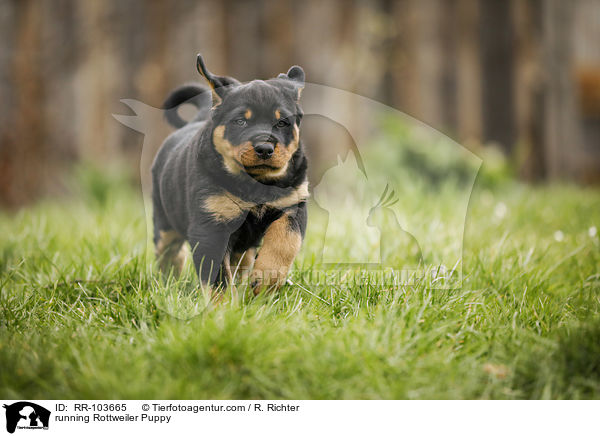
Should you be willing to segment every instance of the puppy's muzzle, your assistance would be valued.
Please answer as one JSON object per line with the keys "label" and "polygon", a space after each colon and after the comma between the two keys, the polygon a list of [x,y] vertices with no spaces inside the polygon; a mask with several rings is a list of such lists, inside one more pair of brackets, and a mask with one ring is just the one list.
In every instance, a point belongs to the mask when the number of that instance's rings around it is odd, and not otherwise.
{"label": "puppy's muzzle", "polygon": [[253,138],[253,145],[255,152],[259,158],[263,159],[267,159],[271,158],[274,152],[276,141],[277,140],[270,135],[260,135]]}

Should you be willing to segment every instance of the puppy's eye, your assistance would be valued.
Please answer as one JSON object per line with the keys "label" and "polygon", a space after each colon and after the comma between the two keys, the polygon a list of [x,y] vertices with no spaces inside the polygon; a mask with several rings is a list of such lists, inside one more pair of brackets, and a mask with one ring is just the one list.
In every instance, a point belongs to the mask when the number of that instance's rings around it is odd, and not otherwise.
{"label": "puppy's eye", "polygon": [[237,118],[239,119],[235,119],[234,122],[237,126],[243,127],[247,126],[247,120],[246,120],[243,118]]}
{"label": "puppy's eye", "polygon": [[283,118],[276,123],[276,127],[281,128],[283,128],[289,125],[289,122]]}

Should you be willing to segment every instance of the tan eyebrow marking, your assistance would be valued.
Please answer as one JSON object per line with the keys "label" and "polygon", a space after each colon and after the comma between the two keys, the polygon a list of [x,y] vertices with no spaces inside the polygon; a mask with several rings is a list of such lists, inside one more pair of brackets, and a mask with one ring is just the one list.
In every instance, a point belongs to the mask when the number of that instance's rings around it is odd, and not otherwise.
{"label": "tan eyebrow marking", "polygon": [[281,117],[281,114],[279,109],[276,109],[275,112],[275,116],[278,121]]}
{"label": "tan eyebrow marking", "polygon": [[249,120],[252,116],[252,111],[249,109],[247,109],[244,114],[245,119]]}

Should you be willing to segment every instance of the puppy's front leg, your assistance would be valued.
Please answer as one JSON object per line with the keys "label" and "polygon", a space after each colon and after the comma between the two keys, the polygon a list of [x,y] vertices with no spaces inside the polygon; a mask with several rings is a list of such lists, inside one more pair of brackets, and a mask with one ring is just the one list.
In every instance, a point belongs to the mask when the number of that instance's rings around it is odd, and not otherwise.
{"label": "puppy's front leg", "polygon": [[306,223],[306,210],[303,202],[301,206],[293,210],[284,212],[282,216],[270,224],[265,233],[262,246],[256,260],[250,280],[257,294],[262,286],[274,286],[278,287],[284,284],[289,270],[296,256],[300,249]]}
{"label": "puppy's front leg", "polygon": [[225,226],[211,225],[206,225],[193,227],[188,233],[189,241],[193,251],[193,262],[200,279],[203,285],[215,285],[219,277],[218,275],[223,273],[221,269],[230,235],[229,231]]}

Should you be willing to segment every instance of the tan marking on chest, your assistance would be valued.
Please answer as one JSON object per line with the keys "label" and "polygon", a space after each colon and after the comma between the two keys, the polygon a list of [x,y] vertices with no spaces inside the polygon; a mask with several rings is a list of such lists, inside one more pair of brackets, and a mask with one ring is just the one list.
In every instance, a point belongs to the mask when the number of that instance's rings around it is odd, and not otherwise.
{"label": "tan marking on chest", "polygon": [[221,193],[223,194],[210,195],[204,200],[203,209],[211,213],[218,221],[224,222],[230,221],[240,216],[255,206],[255,204],[250,202],[245,201],[231,194]]}
{"label": "tan marking on chest", "polygon": [[292,206],[301,202],[305,200],[309,197],[308,182],[309,181],[305,181],[292,192],[288,195],[272,202],[267,203],[268,206],[278,209],[283,209]]}
{"label": "tan marking on chest", "polygon": [[261,219],[264,215],[267,210],[268,210],[268,206],[265,204],[261,204],[263,205],[257,205],[251,209],[252,214],[256,216],[257,218]]}

